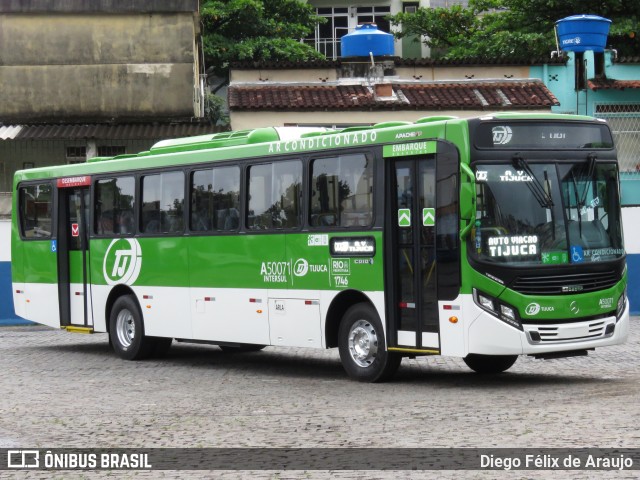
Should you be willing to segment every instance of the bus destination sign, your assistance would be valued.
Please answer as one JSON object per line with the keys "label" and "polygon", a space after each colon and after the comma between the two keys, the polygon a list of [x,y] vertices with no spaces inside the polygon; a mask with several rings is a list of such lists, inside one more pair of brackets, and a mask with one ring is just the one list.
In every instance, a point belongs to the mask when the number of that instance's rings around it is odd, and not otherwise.
{"label": "bus destination sign", "polygon": [[335,237],[330,239],[330,254],[334,257],[351,257],[362,256],[371,257],[375,256],[376,246],[374,237],[368,236],[361,237]]}
{"label": "bus destination sign", "polygon": [[476,128],[474,143],[477,149],[609,149],[613,148],[613,141],[609,130],[606,125],[561,122],[563,123],[544,122],[546,123],[491,122],[481,124]]}

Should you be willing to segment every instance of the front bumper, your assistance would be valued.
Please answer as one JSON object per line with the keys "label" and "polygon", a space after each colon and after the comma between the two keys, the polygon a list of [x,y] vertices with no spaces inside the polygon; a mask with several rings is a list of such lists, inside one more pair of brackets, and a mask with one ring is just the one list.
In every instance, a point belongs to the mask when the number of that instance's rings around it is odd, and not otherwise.
{"label": "front bumper", "polygon": [[613,316],[595,320],[581,321],[570,323],[528,324],[523,326],[523,332],[505,323],[475,306],[478,314],[468,327],[467,336],[468,353],[492,355],[533,355],[556,352],[590,349],[624,343],[629,333],[629,303],[627,302],[624,313],[617,319]]}

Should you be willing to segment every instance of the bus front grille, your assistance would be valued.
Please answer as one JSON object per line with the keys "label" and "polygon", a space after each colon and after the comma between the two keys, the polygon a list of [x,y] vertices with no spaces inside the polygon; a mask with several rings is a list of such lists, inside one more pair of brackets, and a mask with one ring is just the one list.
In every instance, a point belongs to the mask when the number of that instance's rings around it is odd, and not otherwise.
{"label": "bus front grille", "polygon": [[524,329],[527,334],[527,338],[530,344],[554,344],[569,343],[593,340],[610,337],[614,334],[616,321],[615,317],[607,317],[609,318],[568,324],[524,325]]}
{"label": "bus front grille", "polygon": [[614,270],[605,272],[563,275],[550,275],[528,276],[518,277],[511,286],[512,289],[520,293],[528,295],[557,295],[583,293],[597,291],[613,287],[620,279]]}

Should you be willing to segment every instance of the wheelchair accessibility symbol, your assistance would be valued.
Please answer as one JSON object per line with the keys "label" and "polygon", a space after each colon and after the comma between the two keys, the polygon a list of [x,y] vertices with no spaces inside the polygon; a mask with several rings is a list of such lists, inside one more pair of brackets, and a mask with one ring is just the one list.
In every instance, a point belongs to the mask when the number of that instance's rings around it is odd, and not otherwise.
{"label": "wheelchair accessibility symbol", "polygon": [[574,263],[580,263],[584,261],[584,257],[583,248],[580,246],[571,246],[571,262]]}

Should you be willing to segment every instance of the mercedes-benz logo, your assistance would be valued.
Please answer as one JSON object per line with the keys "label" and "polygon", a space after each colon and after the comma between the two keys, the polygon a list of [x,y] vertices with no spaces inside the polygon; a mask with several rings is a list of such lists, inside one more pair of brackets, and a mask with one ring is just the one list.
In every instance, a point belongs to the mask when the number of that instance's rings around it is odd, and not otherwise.
{"label": "mercedes-benz logo", "polygon": [[575,315],[577,315],[578,314],[580,310],[578,306],[576,301],[572,301],[570,305],[570,311]]}

